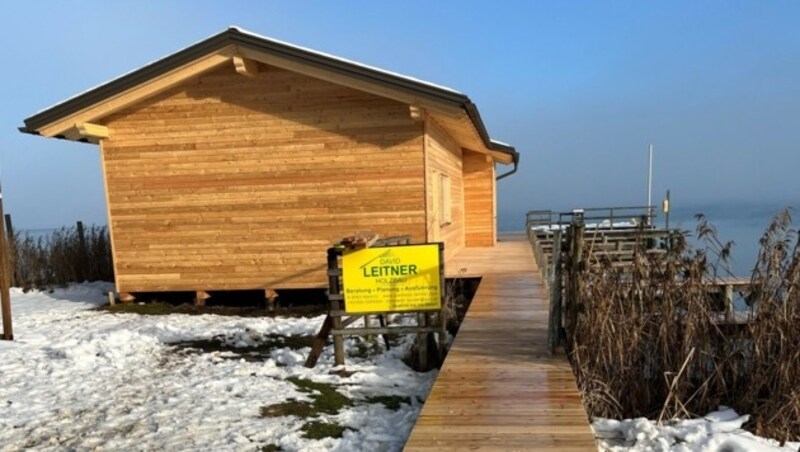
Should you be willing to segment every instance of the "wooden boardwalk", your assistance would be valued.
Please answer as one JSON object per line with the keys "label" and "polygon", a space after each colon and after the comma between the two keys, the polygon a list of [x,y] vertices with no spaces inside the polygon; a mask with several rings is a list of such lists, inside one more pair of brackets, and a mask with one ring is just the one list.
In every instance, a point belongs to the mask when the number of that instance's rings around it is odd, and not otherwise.
{"label": "wooden boardwalk", "polygon": [[534,263],[531,248],[524,236],[507,237],[493,248],[467,248],[447,263],[449,276],[482,276],[482,281],[404,450],[530,450],[589,451],[597,448],[570,366],[564,356],[550,357],[546,349],[548,305],[541,279]]}

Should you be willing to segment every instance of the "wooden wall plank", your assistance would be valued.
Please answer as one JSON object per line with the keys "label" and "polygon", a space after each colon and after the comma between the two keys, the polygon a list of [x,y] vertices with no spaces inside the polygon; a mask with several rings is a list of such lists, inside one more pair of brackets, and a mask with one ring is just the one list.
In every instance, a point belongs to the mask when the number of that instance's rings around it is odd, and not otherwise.
{"label": "wooden wall plank", "polygon": [[415,242],[426,240],[424,184],[423,125],[409,118],[408,105],[262,64],[254,77],[241,77],[230,64],[205,74],[98,121],[114,131],[101,145],[117,277],[117,288],[119,292],[320,287],[325,286],[325,250],[336,239],[362,231],[372,231],[384,236],[410,234]]}
{"label": "wooden wall plank", "polygon": [[[464,247],[464,191],[462,165],[462,151],[460,147],[437,122],[428,117],[425,122],[425,140],[427,215],[427,225],[428,237],[430,241],[444,241],[446,258],[452,257]],[[439,180],[440,174],[448,175],[450,182],[451,220],[449,224],[442,225],[442,215],[440,203],[437,198],[440,185]]]}
{"label": "wooden wall plank", "polygon": [[493,246],[496,241],[496,207],[495,174],[494,162],[485,155],[465,150],[463,160],[465,220],[465,245],[470,247]]}

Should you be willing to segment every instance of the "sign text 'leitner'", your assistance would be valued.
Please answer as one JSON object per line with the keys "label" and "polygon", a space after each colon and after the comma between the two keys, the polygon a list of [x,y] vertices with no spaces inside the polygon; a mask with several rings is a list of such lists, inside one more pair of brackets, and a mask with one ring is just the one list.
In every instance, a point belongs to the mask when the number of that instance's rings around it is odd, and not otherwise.
{"label": "sign text 'leitner'", "polygon": [[386,312],[434,310],[441,309],[441,298],[442,294],[439,244],[427,244],[378,248],[369,248],[347,252],[342,257],[345,306],[347,313]]}

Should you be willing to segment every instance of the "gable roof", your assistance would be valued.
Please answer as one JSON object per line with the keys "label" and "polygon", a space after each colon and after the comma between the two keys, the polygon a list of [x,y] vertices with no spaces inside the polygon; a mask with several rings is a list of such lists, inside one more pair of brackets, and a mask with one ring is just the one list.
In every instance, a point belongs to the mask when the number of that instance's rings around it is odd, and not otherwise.
{"label": "gable roof", "polygon": [[[281,59],[288,64],[296,63],[372,86],[380,86],[397,93],[409,96],[431,108],[449,112],[458,111],[465,113],[480,138],[486,150],[504,154],[516,165],[519,156],[513,146],[490,138],[476,106],[466,95],[450,88],[301,47],[246,31],[237,27],[230,27],[224,31],[177,52],[41,111],[24,120],[24,126],[19,128],[22,133],[42,134],[42,129],[98,104],[108,101],[125,92],[189,64],[203,57],[225,49],[233,49],[229,56],[248,51]],[[48,136],[65,137],[62,130]],[[88,141],[79,137],[77,141]]]}

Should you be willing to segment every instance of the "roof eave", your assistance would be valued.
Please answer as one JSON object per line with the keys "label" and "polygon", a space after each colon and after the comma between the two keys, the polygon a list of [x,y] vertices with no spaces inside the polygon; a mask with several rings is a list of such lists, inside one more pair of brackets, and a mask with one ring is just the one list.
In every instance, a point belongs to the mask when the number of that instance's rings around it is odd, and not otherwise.
{"label": "roof eave", "polygon": [[370,82],[382,84],[398,90],[413,94],[450,107],[456,107],[465,111],[487,149],[511,155],[513,163],[518,163],[519,156],[514,147],[492,141],[474,103],[466,95],[420,81],[376,69],[287,44],[240,31],[234,26],[206,39],[63,102],[31,116],[24,120],[24,126],[19,128],[21,133],[38,134],[38,130],[86,107],[97,104],[122,91],[129,89],[146,81],[190,62],[204,55],[211,53],[231,44],[280,55],[293,60]]}
{"label": "roof eave", "polygon": [[142,83],[162,73],[190,62],[201,56],[222,48],[228,44],[230,30],[226,30],[193,45],[148,64],[123,76],[119,77],[33,115],[24,120],[25,133],[30,133],[56,121],[85,107],[104,101],[117,92]]}
{"label": "roof eave", "polygon": [[467,98],[464,107],[473,124],[478,132],[486,148],[495,151],[504,153],[510,155],[512,159],[512,163],[517,164],[519,161],[519,155],[515,148],[512,146],[495,142],[491,140],[476,105],[472,101]]}

